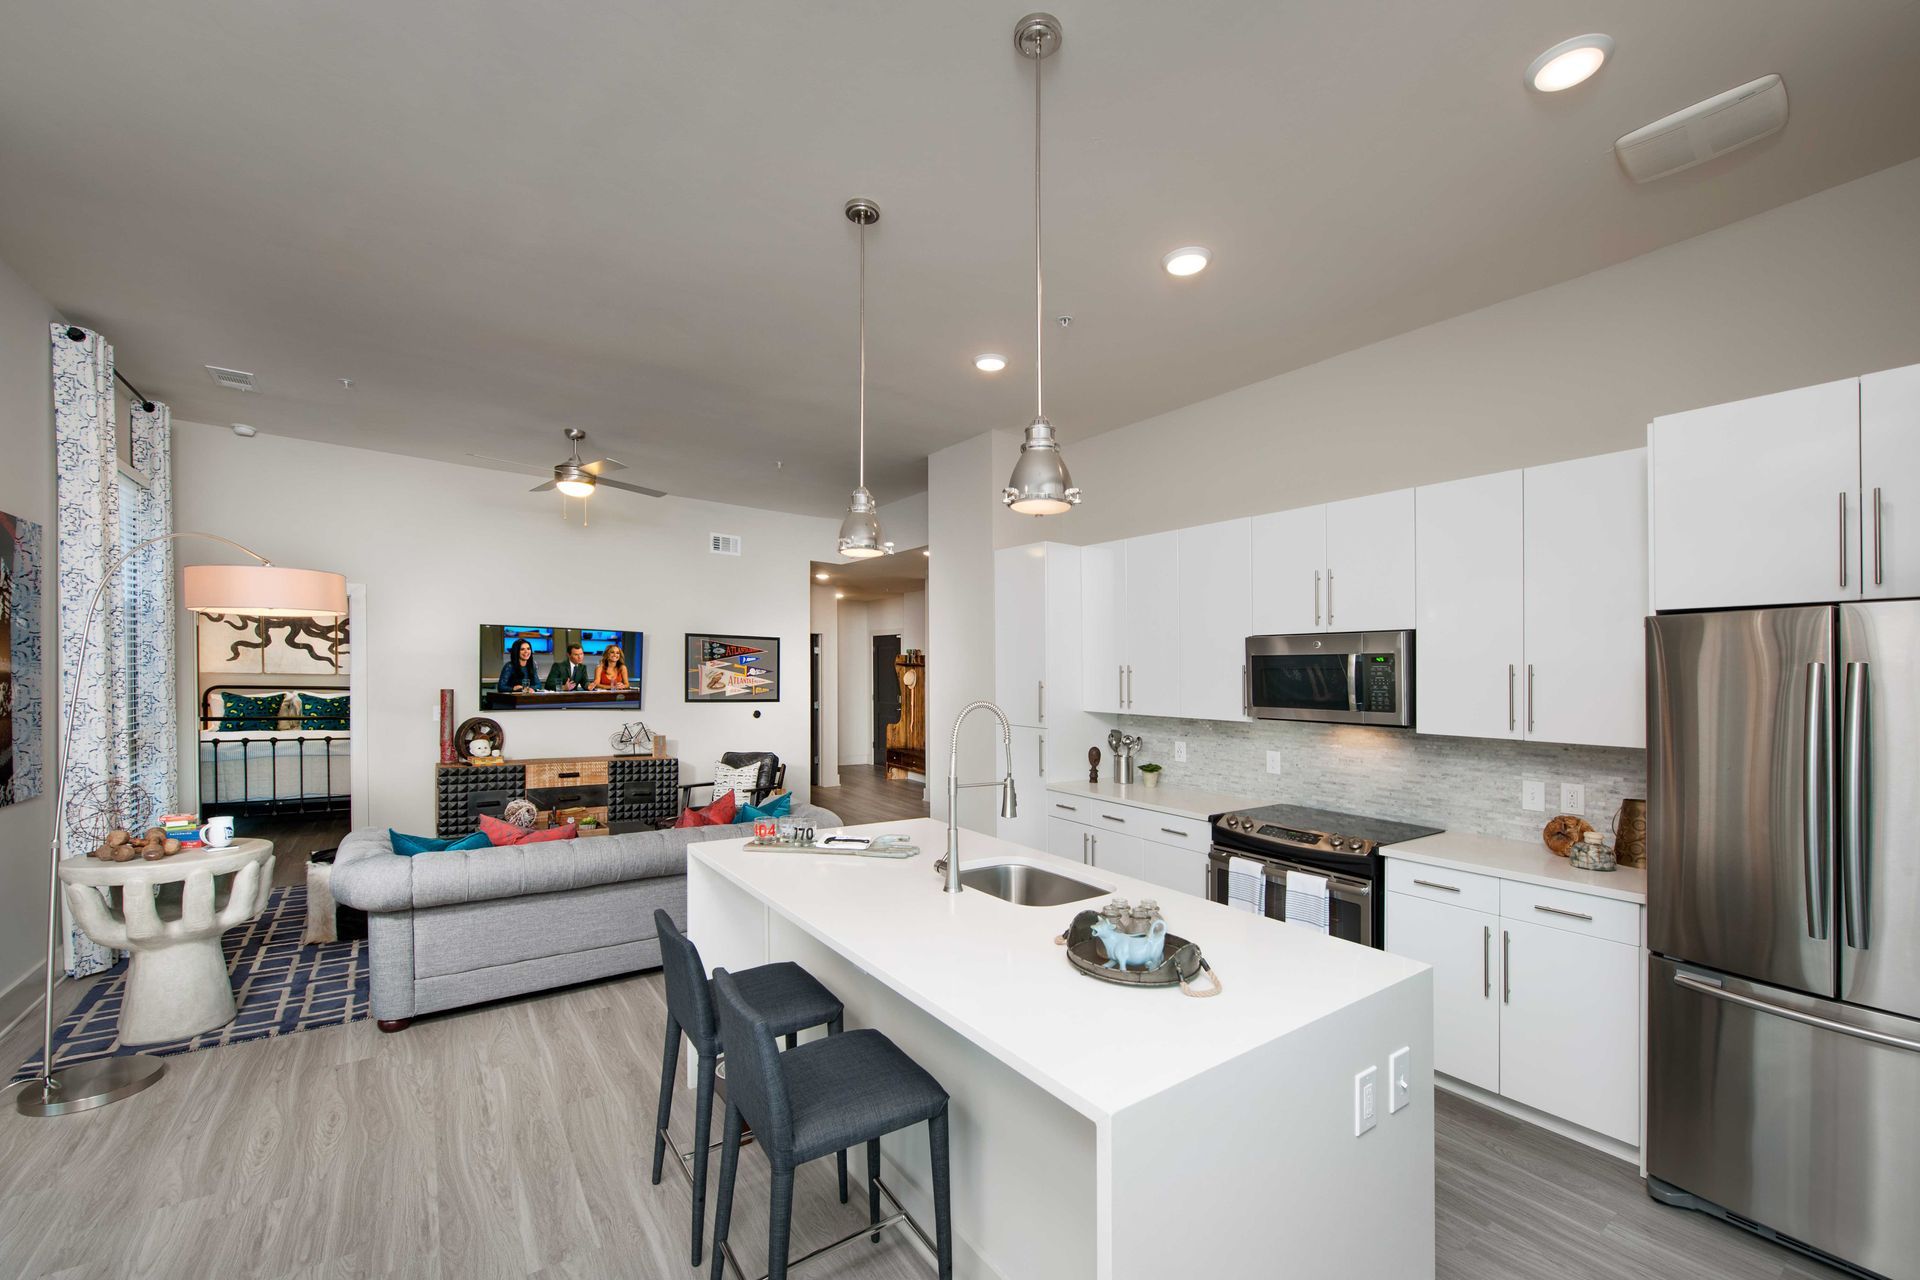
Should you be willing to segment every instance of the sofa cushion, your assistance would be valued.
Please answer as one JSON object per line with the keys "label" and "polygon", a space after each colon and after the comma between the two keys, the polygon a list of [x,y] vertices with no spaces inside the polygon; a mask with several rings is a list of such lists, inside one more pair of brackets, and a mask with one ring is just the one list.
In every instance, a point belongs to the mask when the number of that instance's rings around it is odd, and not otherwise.
{"label": "sofa cushion", "polygon": [[484,832],[475,832],[463,837],[445,838],[411,835],[390,830],[388,834],[392,852],[400,856],[409,857],[424,853],[485,848],[491,847],[491,842]]}
{"label": "sofa cushion", "polygon": [[763,820],[789,817],[792,809],[792,793],[784,792],[760,805],[746,805],[741,807],[735,816],[735,823],[740,824],[751,823]]}
{"label": "sofa cushion", "polygon": [[728,791],[708,805],[698,809],[690,808],[683,810],[674,823],[675,828],[683,828],[731,825],[735,820],[738,808],[738,803],[734,791]]}
{"label": "sofa cushion", "polygon": [[558,826],[541,829],[528,829],[483,814],[479,816],[479,827],[494,847],[505,847],[526,844],[575,839],[578,835],[577,823],[569,821]]}

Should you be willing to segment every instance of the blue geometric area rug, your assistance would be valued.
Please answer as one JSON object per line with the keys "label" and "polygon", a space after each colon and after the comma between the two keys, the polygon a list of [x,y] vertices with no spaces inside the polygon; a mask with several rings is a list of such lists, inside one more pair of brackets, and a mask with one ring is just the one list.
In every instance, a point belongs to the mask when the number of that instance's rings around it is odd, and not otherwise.
{"label": "blue geometric area rug", "polygon": [[[118,1039],[119,1017],[125,989],[126,959],[101,976],[55,1031],[55,1060],[57,1067],[138,1052],[166,1056],[345,1024],[367,1018],[370,1004],[369,973],[364,940],[303,946],[307,892],[304,886],[275,888],[263,913],[255,922],[226,931],[222,941],[239,1012],[231,1023],[189,1039],[160,1044],[124,1045]],[[36,1076],[42,1068],[38,1049],[12,1077],[16,1081]]]}

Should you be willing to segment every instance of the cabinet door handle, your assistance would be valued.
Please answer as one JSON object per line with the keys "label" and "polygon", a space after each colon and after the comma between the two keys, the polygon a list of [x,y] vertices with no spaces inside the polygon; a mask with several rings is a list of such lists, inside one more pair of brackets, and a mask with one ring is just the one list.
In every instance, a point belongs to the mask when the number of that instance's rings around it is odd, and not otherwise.
{"label": "cabinet door handle", "polygon": [[1077,807],[1062,803],[1056,802],[1054,808],[1069,812],[1077,812]]}
{"label": "cabinet door handle", "polygon": [[1046,775],[1045,766],[1046,744],[1045,734],[1041,732],[1038,736],[1038,776],[1043,779]]}
{"label": "cabinet door handle", "polygon": [[1037,682],[1037,719],[1039,724],[1045,725],[1045,682],[1042,680]]}
{"label": "cabinet door handle", "polygon": [[1243,664],[1242,672],[1243,694],[1243,717],[1251,719],[1250,666]]}
{"label": "cabinet door handle", "polygon": [[1491,997],[1491,926],[1483,926],[1483,1000]]}
{"label": "cabinet door handle", "polygon": [[1422,879],[1414,879],[1414,884],[1434,889],[1460,894],[1461,890],[1458,886]]}
{"label": "cabinet door handle", "polygon": [[1527,664],[1526,675],[1526,690],[1527,732],[1531,734],[1535,729],[1535,672],[1533,664]]}
{"label": "cabinet door handle", "polygon": [[1516,679],[1517,671],[1514,664],[1508,664],[1508,673],[1509,732],[1514,731],[1517,727],[1516,694]]}
{"label": "cabinet door handle", "polygon": [[1838,495],[1838,580],[1840,588],[1845,589],[1848,584],[1847,543],[1847,494],[1842,490]]}
{"label": "cabinet door handle", "polygon": [[1134,704],[1133,683],[1134,672],[1129,664],[1126,669],[1127,689],[1127,705],[1130,710]]}
{"label": "cabinet door handle", "polygon": [[1334,625],[1335,616],[1334,609],[1334,573],[1329,569],[1326,576],[1327,585],[1326,594],[1326,604],[1327,626],[1331,629]]}
{"label": "cabinet door handle", "polygon": [[1873,529],[1874,583],[1876,587],[1883,585],[1882,542],[1882,489],[1876,486],[1872,491],[1873,511]]}
{"label": "cabinet door handle", "polygon": [[1083,831],[1082,836],[1082,855],[1083,865],[1090,861],[1089,852],[1089,833]]}
{"label": "cabinet door handle", "polygon": [[1117,665],[1116,669],[1117,683],[1117,707],[1123,709],[1125,705],[1125,669],[1123,665]]}
{"label": "cabinet door handle", "polygon": [[1315,570],[1313,576],[1313,621],[1316,628],[1321,625],[1321,571]]}
{"label": "cabinet door handle", "polygon": [[1510,975],[1511,971],[1510,955],[1511,951],[1511,936],[1510,931],[1503,929],[1502,968],[1503,1003],[1510,1003],[1511,989]]}
{"label": "cabinet door handle", "polygon": [[1101,817],[1107,821],[1124,825],[1126,820],[1109,814],[1102,813]]}
{"label": "cabinet door handle", "polygon": [[1089,865],[1097,865],[1097,835],[1090,832],[1087,836],[1089,850],[1087,861]]}
{"label": "cabinet door handle", "polygon": [[1591,914],[1573,911],[1537,904],[1533,907],[1538,912],[1590,922],[1594,919]]}
{"label": "cabinet door handle", "polygon": [[1187,833],[1177,829],[1163,827],[1159,829],[1164,833],[1178,837],[1185,838]]}

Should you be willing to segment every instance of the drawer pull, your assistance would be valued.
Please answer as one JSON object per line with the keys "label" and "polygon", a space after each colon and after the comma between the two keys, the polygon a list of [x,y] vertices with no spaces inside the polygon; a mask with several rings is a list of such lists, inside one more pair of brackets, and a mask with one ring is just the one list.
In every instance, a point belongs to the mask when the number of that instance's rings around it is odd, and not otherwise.
{"label": "drawer pull", "polygon": [[1458,886],[1422,879],[1415,879],[1413,883],[1420,886],[1460,894],[1461,890]]}
{"label": "drawer pull", "polygon": [[1071,805],[1055,802],[1056,809],[1072,812],[1077,812],[1077,808]]}
{"label": "drawer pull", "polygon": [[1164,833],[1178,837],[1186,838],[1188,833],[1178,829],[1163,827],[1159,829]]}
{"label": "drawer pull", "polygon": [[1490,949],[1491,930],[1489,926],[1483,926],[1483,999],[1489,999],[1491,994],[1491,984]]}
{"label": "drawer pull", "polygon": [[1103,813],[1101,816],[1104,820],[1124,825],[1126,821],[1124,818],[1116,817],[1112,815]]}
{"label": "drawer pull", "polygon": [[1591,914],[1573,911],[1537,904],[1533,908],[1538,912],[1545,913],[1590,922],[1594,919]]}

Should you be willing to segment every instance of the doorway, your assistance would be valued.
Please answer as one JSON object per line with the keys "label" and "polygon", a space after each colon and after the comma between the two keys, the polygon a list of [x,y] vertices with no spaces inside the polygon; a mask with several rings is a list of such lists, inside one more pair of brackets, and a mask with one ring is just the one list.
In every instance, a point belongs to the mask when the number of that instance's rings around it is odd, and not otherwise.
{"label": "doorway", "polygon": [[810,680],[809,687],[810,709],[810,764],[809,777],[810,787],[818,787],[820,783],[821,743],[820,737],[821,719],[821,673],[822,639],[820,632],[810,634]]}
{"label": "doorway", "polygon": [[902,653],[900,634],[877,634],[872,637],[873,762],[876,768],[885,768],[887,761],[888,729],[901,719],[901,697],[895,661]]}

